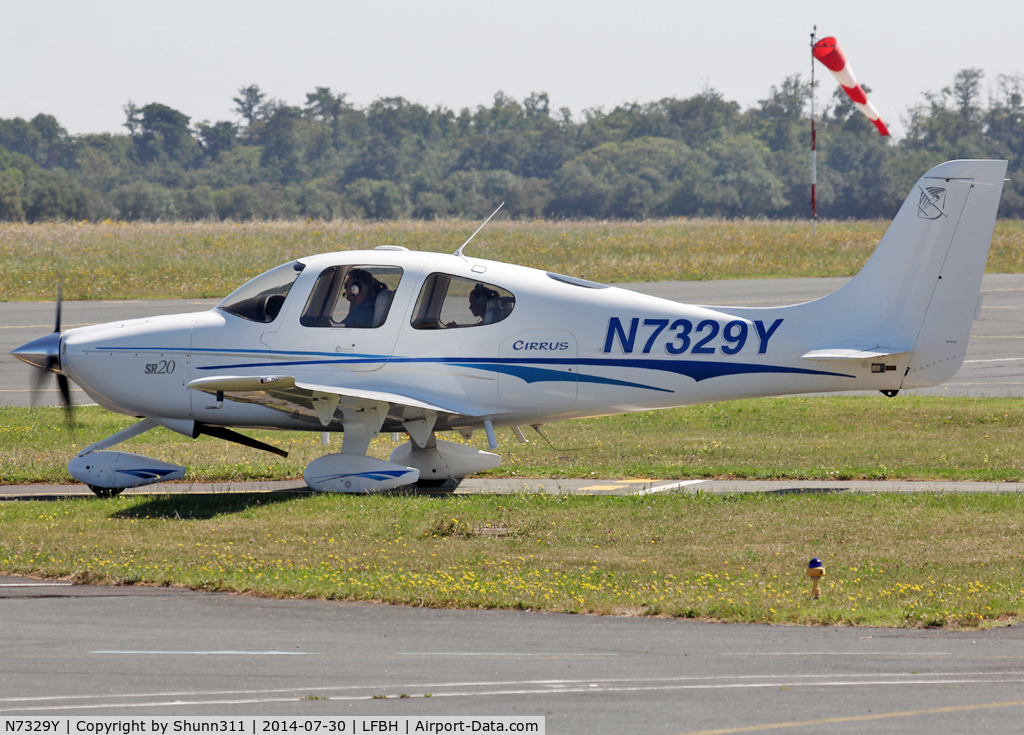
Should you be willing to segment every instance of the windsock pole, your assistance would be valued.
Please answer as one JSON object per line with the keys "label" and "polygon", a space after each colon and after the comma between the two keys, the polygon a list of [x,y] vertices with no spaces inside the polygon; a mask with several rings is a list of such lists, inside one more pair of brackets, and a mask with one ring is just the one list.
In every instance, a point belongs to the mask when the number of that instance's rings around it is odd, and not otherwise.
{"label": "windsock pole", "polygon": [[813,228],[813,233],[816,237],[817,212],[816,209],[816,141],[815,118],[815,103],[814,56],[813,51],[816,40],[816,24],[811,35],[811,138],[811,204]]}

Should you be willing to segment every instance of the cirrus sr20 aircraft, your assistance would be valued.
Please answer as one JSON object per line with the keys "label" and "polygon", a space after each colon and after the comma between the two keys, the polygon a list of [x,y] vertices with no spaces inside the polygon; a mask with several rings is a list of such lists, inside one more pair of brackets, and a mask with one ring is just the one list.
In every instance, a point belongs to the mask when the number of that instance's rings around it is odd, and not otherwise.
{"label": "cirrus sr20 aircraft", "polygon": [[[491,451],[497,448],[494,430],[507,426],[522,440],[521,426],[743,398],[826,391],[877,390],[891,396],[900,390],[936,385],[955,375],[965,356],[971,324],[980,309],[980,288],[1007,162],[959,159],[932,168],[917,183],[864,269],[841,289],[819,300],[774,309],[685,305],[558,274],[465,256],[409,251],[400,247],[321,254],[286,263],[249,281],[210,311],[59,330],[52,334],[22,346],[12,354],[44,371],[55,372],[67,403],[69,377],[101,406],[142,420],[83,451],[69,462],[69,473],[104,497],[124,489],[183,477],[186,468],[129,453],[103,450],[160,425],[194,439],[203,434],[279,453],[278,449],[234,431],[238,428],[344,432],[341,449],[309,463],[303,475],[309,486],[319,491],[364,492],[414,484],[436,484],[499,466],[500,455],[436,437],[439,432],[486,433]],[[409,438],[384,461],[365,454],[379,432],[404,432]]]}

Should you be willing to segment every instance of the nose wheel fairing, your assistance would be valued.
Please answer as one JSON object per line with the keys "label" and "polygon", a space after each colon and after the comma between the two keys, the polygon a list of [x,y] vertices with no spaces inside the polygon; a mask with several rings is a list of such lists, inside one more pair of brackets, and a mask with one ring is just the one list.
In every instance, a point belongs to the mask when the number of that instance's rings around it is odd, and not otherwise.
{"label": "nose wheel fairing", "polygon": [[[97,489],[111,491],[182,479],[187,468],[144,456],[124,452],[110,451],[96,451],[72,459],[68,466],[69,473],[76,479],[88,485],[99,495]],[[101,493],[107,496],[114,493]]]}

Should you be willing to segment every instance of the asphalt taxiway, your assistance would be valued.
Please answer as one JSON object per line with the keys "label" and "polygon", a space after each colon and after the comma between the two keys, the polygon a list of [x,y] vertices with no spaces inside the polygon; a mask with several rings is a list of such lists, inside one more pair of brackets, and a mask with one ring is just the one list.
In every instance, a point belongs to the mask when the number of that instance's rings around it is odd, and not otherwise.
{"label": "asphalt taxiway", "polygon": [[[471,477],[460,481],[451,481],[439,487],[415,491],[421,494],[442,495],[518,494],[640,496],[663,493],[713,494],[720,495],[743,493],[779,494],[820,493],[1024,493],[1024,482],[898,481],[759,480],[692,480],[610,479],[489,478]],[[183,495],[204,495],[234,493],[271,493],[300,495],[313,493],[301,480],[201,483],[169,483],[123,490],[122,496]],[[77,496],[96,497],[84,484],[60,484],[0,485],[0,501],[49,500]]]}
{"label": "asphalt taxiway", "polygon": [[442,610],[316,600],[274,600],[162,588],[80,586],[0,577],[0,718],[54,715],[132,716],[161,715],[387,716],[400,715],[544,715],[548,733],[600,733],[793,732],[1016,733],[1024,719],[1024,625],[970,632],[714,624],[688,620],[468,610]]}

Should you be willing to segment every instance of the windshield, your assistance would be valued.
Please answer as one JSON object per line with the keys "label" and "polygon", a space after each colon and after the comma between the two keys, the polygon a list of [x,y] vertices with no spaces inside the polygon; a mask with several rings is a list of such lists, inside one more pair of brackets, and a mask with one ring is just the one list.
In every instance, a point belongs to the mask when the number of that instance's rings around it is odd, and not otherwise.
{"label": "windshield", "polygon": [[280,312],[289,290],[305,265],[296,261],[279,266],[253,279],[225,298],[217,307],[247,320],[264,323],[271,323]]}

